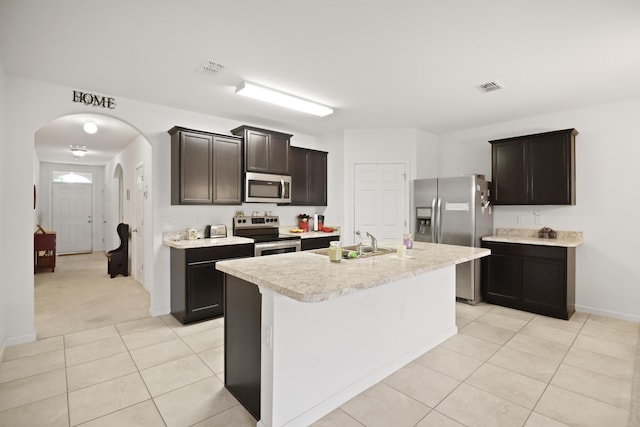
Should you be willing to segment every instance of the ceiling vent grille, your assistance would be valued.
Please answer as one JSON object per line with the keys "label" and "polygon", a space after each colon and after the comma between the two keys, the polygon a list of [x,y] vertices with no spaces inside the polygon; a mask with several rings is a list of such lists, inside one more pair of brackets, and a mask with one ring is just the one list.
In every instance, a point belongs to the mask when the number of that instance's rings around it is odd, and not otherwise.
{"label": "ceiling vent grille", "polygon": [[222,71],[225,67],[221,64],[213,61],[207,61],[203,66],[201,71],[208,74],[215,75]]}
{"label": "ceiling vent grille", "polygon": [[479,89],[479,90],[486,93],[503,89],[502,85],[496,81],[492,81],[490,82],[486,82],[475,87]]}

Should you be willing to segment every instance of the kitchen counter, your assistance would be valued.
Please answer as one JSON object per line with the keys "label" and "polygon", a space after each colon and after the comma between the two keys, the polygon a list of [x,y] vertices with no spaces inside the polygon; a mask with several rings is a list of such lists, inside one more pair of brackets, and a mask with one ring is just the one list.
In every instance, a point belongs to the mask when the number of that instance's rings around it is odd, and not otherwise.
{"label": "kitchen counter", "polygon": [[405,258],[392,253],[331,263],[328,256],[309,251],[252,258],[219,261],[215,267],[225,273],[225,386],[258,421],[259,427],[307,426],[457,333],[455,310],[456,264],[490,255],[488,249],[416,242]]}
{"label": "kitchen counter", "polygon": [[499,228],[497,228],[495,235],[482,237],[483,241],[493,242],[525,244],[564,247],[577,247],[583,243],[583,236],[582,232],[572,231],[557,231],[557,238],[539,238],[537,229],[500,228]]}
{"label": "kitchen counter", "polygon": [[166,239],[163,241],[164,245],[178,249],[185,249],[200,248],[232,245],[245,244],[249,243],[250,244],[254,243],[254,239],[232,236],[231,237],[221,238],[203,238],[192,240],[174,240]]}
{"label": "kitchen counter", "polygon": [[413,248],[407,251],[407,257],[401,258],[394,253],[358,259],[346,259],[338,263],[329,262],[328,256],[309,251],[248,259],[237,259],[219,262],[216,266],[219,270],[301,302],[318,302],[386,284],[394,281],[419,275],[448,266],[454,265],[489,255],[490,251],[486,249],[429,243],[415,242]]}
{"label": "kitchen counter", "polygon": [[280,227],[279,232],[286,235],[300,236],[301,239],[317,238],[326,237],[336,236],[340,236],[339,228],[335,228],[333,232],[314,231],[298,233],[294,233],[289,231],[295,226],[288,227]]}

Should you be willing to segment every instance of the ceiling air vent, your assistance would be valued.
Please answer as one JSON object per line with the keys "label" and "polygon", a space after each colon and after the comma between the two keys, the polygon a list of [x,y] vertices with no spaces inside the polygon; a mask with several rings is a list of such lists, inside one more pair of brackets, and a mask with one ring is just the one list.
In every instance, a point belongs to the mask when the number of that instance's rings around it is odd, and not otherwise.
{"label": "ceiling air vent", "polygon": [[486,93],[502,89],[503,87],[501,84],[496,81],[493,81],[485,83],[475,86],[481,91]]}
{"label": "ceiling air vent", "polygon": [[202,67],[201,71],[205,73],[214,75],[217,74],[225,68],[222,64],[212,61],[207,61]]}

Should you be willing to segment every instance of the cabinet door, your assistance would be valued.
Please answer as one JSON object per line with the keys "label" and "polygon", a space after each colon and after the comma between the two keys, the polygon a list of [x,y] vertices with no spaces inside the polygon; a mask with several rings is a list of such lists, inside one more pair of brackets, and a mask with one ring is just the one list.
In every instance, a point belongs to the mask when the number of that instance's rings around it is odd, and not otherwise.
{"label": "cabinet door", "polygon": [[186,204],[211,204],[213,200],[212,159],[212,137],[200,134],[193,134],[181,131],[180,136],[179,152],[180,158],[180,195],[179,202]]}
{"label": "cabinet door", "polygon": [[308,175],[309,181],[309,194],[310,204],[316,206],[327,206],[327,152],[311,151],[309,159],[309,171]]}
{"label": "cabinet door", "polygon": [[269,140],[269,169],[270,173],[281,174],[289,174],[289,157],[290,141],[288,137],[277,134],[271,134]]}
{"label": "cabinet door", "polygon": [[486,267],[484,288],[485,298],[488,302],[495,303],[512,307],[518,307],[521,301],[522,293],[521,275],[522,273],[521,258],[517,256],[494,253],[492,248],[492,253],[482,265]]}
{"label": "cabinet door", "polygon": [[527,159],[529,174],[529,204],[553,205],[571,204],[571,185],[569,173],[571,169],[569,147],[570,149],[569,139],[566,134],[553,134],[536,135],[529,138],[527,145]]}
{"label": "cabinet door", "polygon": [[269,172],[269,143],[270,135],[266,133],[253,130],[245,130],[245,166],[247,171],[265,173]]}
{"label": "cabinet door", "polygon": [[292,205],[308,205],[310,202],[308,172],[309,168],[309,150],[296,147],[290,147],[290,164],[289,168],[291,173],[292,184],[291,185]]}
{"label": "cabinet door", "polygon": [[236,139],[227,139],[216,136],[213,140],[213,179],[214,183],[213,188],[213,203],[218,204],[241,204],[242,200],[242,172],[241,141]]}
{"label": "cabinet door", "polygon": [[516,140],[518,141],[496,143],[492,144],[492,180],[493,184],[492,200],[495,205],[508,205],[527,204],[527,185],[525,155],[525,140]]}
{"label": "cabinet door", "polygon": [[215,262],[202,262],[204,263],[190,265],[187,267],[186,308],[186,317],[189,322],[217,316],[223,314],[223,288],[224,274],[215,269]]}
{"label": "cabinet door", "polygon": [[538,313],[566,318],[567,312],[566,262],[560,260],[543,258],[522,257],[522,288],[523,308]]}
{"label": "cabinet door", "polygon": [[324,249],[329,247],[331,241],[339,241],[341,237],[337,236],[326,236],[328,237],[309,238],[301,240],[301,250],[303,251],[307,250]]}

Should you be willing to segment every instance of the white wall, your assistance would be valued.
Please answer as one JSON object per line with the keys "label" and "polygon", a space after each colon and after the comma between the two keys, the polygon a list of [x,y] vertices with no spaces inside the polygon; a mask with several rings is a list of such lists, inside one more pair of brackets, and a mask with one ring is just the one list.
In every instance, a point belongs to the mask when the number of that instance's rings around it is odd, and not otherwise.
{"label": "white wall", "polygon": [[[5,202],[6,198],[5,187],[6,180],[5,175],[9,169],[6,162],[5,151],[5,113],[6,105],[5,74],[3,65],[0,59],[0,207],[0,235],[5,236],[6,228],[9,226],[5,220]],[[7,320],[7,306],[9,303],[5,290],[7,286],[5,279],[0,282],[0,360],[2,360],[5,346],[5,341],[8,335],[6,326]],[[7,260],[8,241],[5,237],[0,240],[0,271],[5,272],[8,268]]]}
{"label": "white wall", "polygon": [[416,157],[417,161],[416,168],[416,178],[420,179],[425,178],[434,178],[438,177],[439,169],[439,139],[436,135],[426,132],[419,131],[417,135]]}
{"label": "white wall", "polygon": [[[137,216],[136,207],[136,170],[139,164],[143,165],[145,184],[147,195],[144,201],[144,213],[143,224],[152,223],[152,208],[153,188],[151,183],[153,174],[152,155],[152,148],[149,142],[142,136],[138,136],[118,154],[105,165],[104,192],[105,205],[104,230],[106,251],[116,249],[120,243],[120,238],[117,233],[119,206],[119,193],[118,182],[114,177],[116,168],[119,164],[123,172],[123,222],[130,225],[130,230],[135,229]],[[136,253],[136,240],[132,234],[129,244],[129,258],[130,274],[134,274],[134,257]],[[151,292],[151,283],[146,283],[142,277],[144,288]],[[127,200],[127,190],[130,194]]]}
{"label": "white wall", "polygon": [[[577,249],[576,309],[640,321],[640,275],[637,243],[640,239],[640,228],[637,224],[640,201],[637,172],[640,147],[637,136],[640,132],[640,99],[604,105],[502,123],[443,135],[440,142],[440,176],[451,176],[475,171],[491,176],[491,150],[489,140],[574,127],[580,132],[576,139],[576,169],[577,201],[575,206],[495,206],[495,227],[538,228],[548,226],[555,229],[583,231],[585,243]],[[534,224],[533,210],[541,211],[542,225]],[[517,224],[517,216],[524,216],[526,224]]]}

